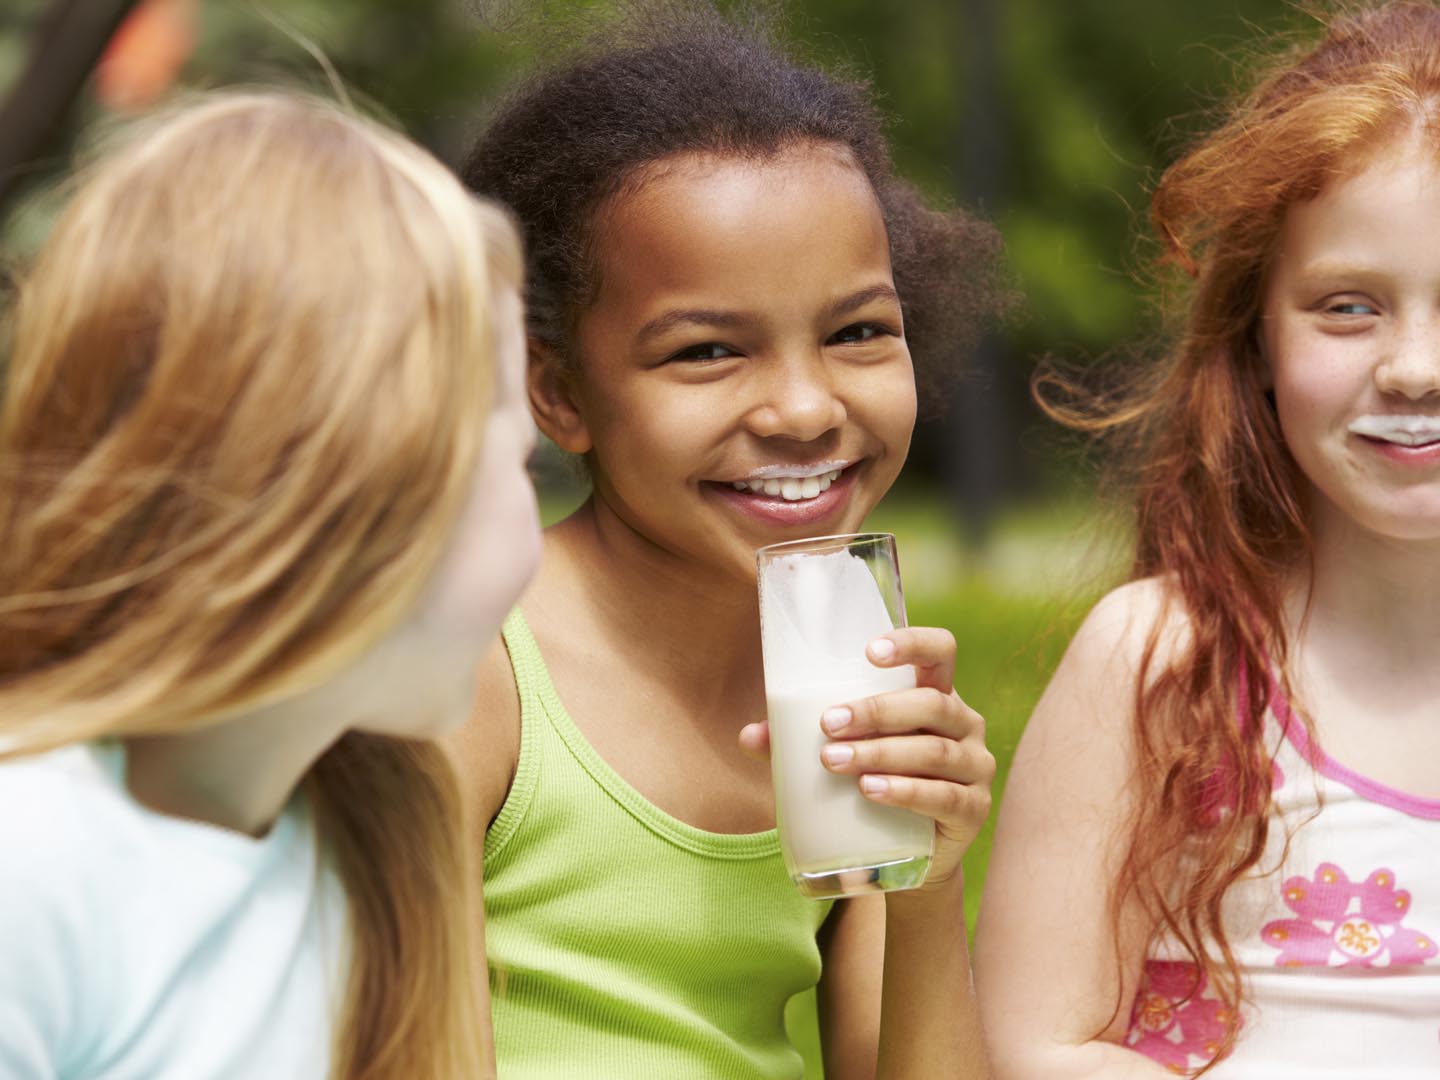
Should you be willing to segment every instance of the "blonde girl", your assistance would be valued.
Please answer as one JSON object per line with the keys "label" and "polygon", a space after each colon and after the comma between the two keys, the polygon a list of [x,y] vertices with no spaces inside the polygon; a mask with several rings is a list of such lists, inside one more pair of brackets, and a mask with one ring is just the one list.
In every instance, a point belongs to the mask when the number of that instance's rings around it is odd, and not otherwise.
{"label": "blonde girl", "polygon": [[473,661],[534,569],[538,542],[533,496],[522,467],[533,435],[521,395],[520,258],[514,232],[498,211],[469,197],[436,161],[398,136],[328,105],[279,94],[219,95],[165,117],[99,163],[81,186],[21,289],[0,417],[0,1027],[0,1073],[8,1077],[314,1077],[434,1080],[484,1075],[490,1069],[478,1007],[469,864],[452,776],[431,738],[464,716],[472,695]]}
{"label": "blonde girl", "polygon": [[976,970],[998,1074],[1018,1078],[1210,1076],[1227,1080],[1398,1080],[1440,1073],[1440,502],[1440,7],[1404,0],[1333,17],[1321,42],[1292,54],[1160,180],[1151,211],[1168,260],[1192,278],[1178,341],[1151,381],[1114,411],[1060,410],[1080,426],[1138,432],[1138,539],[1133,581],[1102,600],[1081,629],[1030,722],[1014,762],[982,905]]}

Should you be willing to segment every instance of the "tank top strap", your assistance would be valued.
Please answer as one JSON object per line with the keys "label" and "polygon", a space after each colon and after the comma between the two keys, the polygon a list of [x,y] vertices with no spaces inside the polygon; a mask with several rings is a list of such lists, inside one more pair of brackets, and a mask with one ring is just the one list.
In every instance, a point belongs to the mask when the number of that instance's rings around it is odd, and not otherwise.
{"label": "tank top strap", "polygon": [[576,726],[560,700],[538,646],[518,607],[507,618],[501,631],[511,662],[521,703],[521,748],[510,794],[486,837],[486,856],[498,853],[510,839],[533,799],[543,759],[557,750],[556,740],[567,755],[611,801],[661,839],[674,846],[709,859],[744,861],[763,860],[779,854],[778,833],[774,828],[754,833],[734,834],[709,832],[681,821],[654,805],[605,761]]}

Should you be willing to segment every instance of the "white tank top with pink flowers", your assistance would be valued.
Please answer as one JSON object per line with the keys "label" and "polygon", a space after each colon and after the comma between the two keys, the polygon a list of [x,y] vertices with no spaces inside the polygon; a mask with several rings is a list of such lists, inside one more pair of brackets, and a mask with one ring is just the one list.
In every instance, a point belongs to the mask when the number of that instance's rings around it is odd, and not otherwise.
{"label": "white tank top with pink flowers", "polygon": [[[1440,800],[1407,795],[1347,770],[1308,740],[1304,727],[1277,694],[1267,720],[1276,739],[1273,819],[1267,853],[1253,872],[1230,889],[1223,902],[1227,934],[1246,979],[1235,1047],[1205,1076],[1214,1080],[1411,1080],[1440,1077]],[[1161,943],[1152,951],[1132,1013],[1126,1044],[1179,1074],[1190,1074],[1211,1060],[1233,1019],[1220,1007],[1195,966]]]}

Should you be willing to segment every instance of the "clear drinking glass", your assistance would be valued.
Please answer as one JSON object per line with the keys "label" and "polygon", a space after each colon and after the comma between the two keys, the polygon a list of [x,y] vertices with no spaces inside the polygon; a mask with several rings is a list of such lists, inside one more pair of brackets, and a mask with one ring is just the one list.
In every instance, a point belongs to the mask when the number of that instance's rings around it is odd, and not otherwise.
{"label": "clear drinking glass", "polygon": [[804,896],[820,899],[916,887],[924,881],[932,855],[933,821],[907,810],[875,804],[861,796],[855,776],[831,774],[822,766],[819,752],[828,740],[819,723],[825,709],[875,694],[915,687],[913,667],[877,668],[864,656],[868,641],[906,622],[894,536],[883,532],[814,538],[766,546],[757,552],[764,668],[777,818],[782,853],[790,875]]}

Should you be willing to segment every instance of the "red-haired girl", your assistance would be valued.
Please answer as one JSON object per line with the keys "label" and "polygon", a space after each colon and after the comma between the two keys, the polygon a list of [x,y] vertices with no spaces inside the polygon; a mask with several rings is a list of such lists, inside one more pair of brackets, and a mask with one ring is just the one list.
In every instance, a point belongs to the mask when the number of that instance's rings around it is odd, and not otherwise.
{"label": "red-haired girl", "polygon": [[1141,434],[1136,579],[1103,599],[1082,627],[1037,709],[1017,754],[986,888],[977,967],[997,1073],[1033,1077],[1396,1078],[1440,1073],[1440,512],[1440,11],[1432,3],[1396,2],[1333,20],[1323,41],[1270,77],[1161,179],[1152,207],[1168,259],[1193,278],[1182,334],[1159,372],[1134,398],[1101,416],[1058,405],[1061,415],[1096,430],[1134,424]]}

